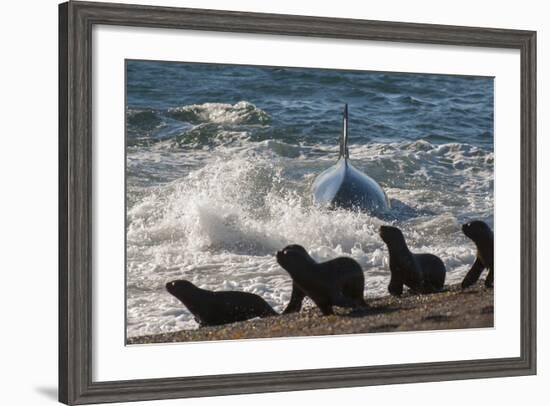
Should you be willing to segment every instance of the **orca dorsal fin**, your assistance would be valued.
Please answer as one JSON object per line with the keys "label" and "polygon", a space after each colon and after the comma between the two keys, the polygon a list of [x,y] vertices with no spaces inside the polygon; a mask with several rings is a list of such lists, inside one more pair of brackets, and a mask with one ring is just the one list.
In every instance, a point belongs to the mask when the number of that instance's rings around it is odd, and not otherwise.
{"label": "orca dorsal fin", "polygon": [[348,140],[348,105],[347,102],[344,106],[343,119],[343,125],[342,132],[340,138],[340,150],[339,159],[343,157],[345,160],[349,159]]}

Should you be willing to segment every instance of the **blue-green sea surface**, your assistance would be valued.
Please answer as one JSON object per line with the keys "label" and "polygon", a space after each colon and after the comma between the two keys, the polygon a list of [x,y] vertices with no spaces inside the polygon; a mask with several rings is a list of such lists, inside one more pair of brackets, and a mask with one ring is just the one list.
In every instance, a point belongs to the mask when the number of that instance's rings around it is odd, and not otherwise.
{"label": "blue-green sea surface", "polygon": [[[341,255],[354,257],[365,271],[367,297],[386,295],[389,278],[387,249],[378,235],[379,225],[390,222],[402,229],[412,252],[431,252],[441,257],[448,270],[447,283],[459,282],[475,258],[475,246],[460,231],[460,223],[477,218],[493,224],[493,92],[493,78],[419,74],[135,61],[128,61],[126,98],[127,158],[127,332],[129,337],[197,327],[192,316],[179,301],[165,292],[164,283],[174,279],[188,279],[204,289],[248,291],[260,295],[280,312],[290,298],[291,279],[276,262],[273,253],[290,243],[302,244],[319,262]],[[343,103],[349,103],[350,135],[349,154],[354,165],[378,181],[388,194],[393,206],[389,218],[381,220],[359,212],[321,210],[312,204],[310,188],[315,176],[337,161]]]}

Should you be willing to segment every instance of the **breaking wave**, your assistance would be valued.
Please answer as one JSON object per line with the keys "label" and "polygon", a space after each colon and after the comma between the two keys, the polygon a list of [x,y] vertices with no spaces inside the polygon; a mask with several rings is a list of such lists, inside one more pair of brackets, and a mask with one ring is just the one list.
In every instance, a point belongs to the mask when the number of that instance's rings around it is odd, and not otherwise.
{"label": "breaking wave", "polygon": [[268,114],[251,103],[244,100],[233,105],[222,103],[208,103],[182,106],[168,109],[167,115],[178,120],[189,122],[194,124],[203,123],[234,124],[268,124],[271,119]]}
{"label": "breaking wave", "polygon": [[[378,235],[379,224],[390,223],[401,227],[412,251],[437,253],[448,268],[447,283],[458,282],[475,258],[475,247],[460,231],[460,223],[475,218],[493,224],[493,182],[494,82],[492,78],[442,75],[350,71],[142,61],[127,61],[126,125],[127,279],[127,335],[132,336],[197,327],[190,312],[164,289],[165,282],[183,277],[206,289],[247,291],[261,295],[279,312],[284,308],[290,297],[291,279],[276,263],[273,253],[288,243],[300,243],[319,261],[341,255],[352,256],[362,265],[366,278],[365,294],[370,297],[386,294],[389,277],[386,249]],[[324,211],[313,206],[310,187],[316,176],[337,161],[342,103],[350,103],[350,155],[354,165],[381,183],[392,203],[392,211],[381,220],[353,211]]]}
{"label": "breaking wave", "polygon": [[[361,167],[370,174],[377,168],[377,177],[394,203],[391,216],[384,220],[373,218],[364,213],[340,210],[327,212],[312,205],[309,188],[316,174],[333,161],[334,157],[320,160],[303,147],[298,158],[291,154],[278,154],[279,145],[269,142],[250,142],[247,148],[217,148],[217,153],[182,178],[152,188],[127,210],[128,225],[129,319],[129,335],[137,335],[153,331],[147,320],[158,319],[159,308],[163,311],[162,322],[154,327],[155,332],[195,327],[192,316],[164,291],[164,284],[170,279],[185,278],[206,289],[237,289],[262,295],[279,312],[290,298],[291,280],[275,261],[273,254],[287,244],[300,243],[320,262],[339,255],[353,256],[362,266],[367,276],[365,294],[372,297],[385,294],[389,278],[386,249],[378,235],[378,227],[386,222],[398,225],[404,232],[411,251],[430,251],[443,259],[449,271],[448,282],[458,281],[475,256],[475,249],[460,231],[460,223],[474,215],[492,223],[492,206],[486,203],[492,194],[493,153],[463,144],[432,145],[426,142],[408,142],[388,144],[369,144],[352,149]],[[138,293],[148,290],[147,296]],[[325,151],[330,157],[333,151]]]}

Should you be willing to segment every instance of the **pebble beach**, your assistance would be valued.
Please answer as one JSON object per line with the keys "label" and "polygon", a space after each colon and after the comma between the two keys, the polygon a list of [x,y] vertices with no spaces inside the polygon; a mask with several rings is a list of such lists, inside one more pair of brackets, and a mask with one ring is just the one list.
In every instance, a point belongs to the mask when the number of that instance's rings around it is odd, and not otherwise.
{"label": "pebble beach", "polygon": [[367,300],[368,307],[354,310],[335,308],[335,315],[325,316],[314,306],[304,308],[302,312],[217,326],[158,334],[130,337],[126,343],[131,344],[171,343],[178,342],[229,340],[284,337],[379,333],[476,328],[490,328],[494,326],[494,302],[493,289],[488,289],[483,286],[483,282],[479,281],[476,285],[463,291],[459,285],[453,285],[438,293],[421,295],[406,293],[399,297],[388,296]]}

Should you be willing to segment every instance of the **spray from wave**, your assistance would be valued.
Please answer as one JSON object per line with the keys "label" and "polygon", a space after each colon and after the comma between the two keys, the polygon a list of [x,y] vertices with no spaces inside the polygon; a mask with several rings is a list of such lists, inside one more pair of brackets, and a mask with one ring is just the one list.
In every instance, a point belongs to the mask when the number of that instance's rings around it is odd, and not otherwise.
{"label": "spray from wave", "polygon": [[[187,309],[164,290],[164,284],[171,279],[188,279],[203,288],[214,290],[239,290],[259,294],[280,312],[289,301],[291,278],[277,265],[273,253],[288,243],[302,244],[319,262],[340,255],[353,256],[363,267],[366,278],[365,294],[369,297],[386,294],[389,276],[386,248],[377,234],[380,223],[390,223],[402,228],[411,250],[439,254],[448,268],[447,283],[459,281],[476,255],[474,245],[461,233],[459,225],[472,217],[493,223],[493,79],[460,76],[221,65],[127,61],[126,127],[127,141],[127,335],[132,336],[197,327]],[[392,211],[383,219],[374,219],[361,212],[319,210],[311,204],[310,186],[316,175],[337,161],[342,103],[350,103],[350,152],[353,165],[378,181],[392,201]]]}
{"label": "spray from wave", "polygon": [[[322,261],[341,255],[353,256],[361,264],[366,274],[365,294],[372,297],[385,294],[389,277],[386,249],[378,235],[378,227],[386,221],[398,225],[404,232],[411,250],[432,252],[443,259],[449,271],[448,282],[458,281],[476,253],[460,231],[460,222],[469,216],[479,215],[492,221],[492,208],[485,203],[492,195],[492,183],[487,176],[492,170],[492,153],[462,144],[433,145],[426,142],[370,144],[354,148],[354,156],[368,174],[378,169],[377,177],[394,203],[390,219],[380,220],[359,212],[338,210],[326,212],[312,205],[309,186],[318,172],[332,163],[330,158],[321,160],[309,155],[308,148],[301,148],[301,158],[296,159],[279,153],[280,147],[270,143],[245,141],[242,146],[216,147],[216,153],[182,177],[155,187],[141,188],[143,196],[128,208],[128,265],[129,335],[133,335],[195,327],[192,317],[179,303],[164,292],[164,284],[171,279],[189,279],[203,288],[217,290],[235,289],[260,294],[279,312],[290,299],[291,279],[276,263],[273,254],[287,244],[298,243],[306,247],[316,260]],[[459,190],[478,191],[461,195]]]}

